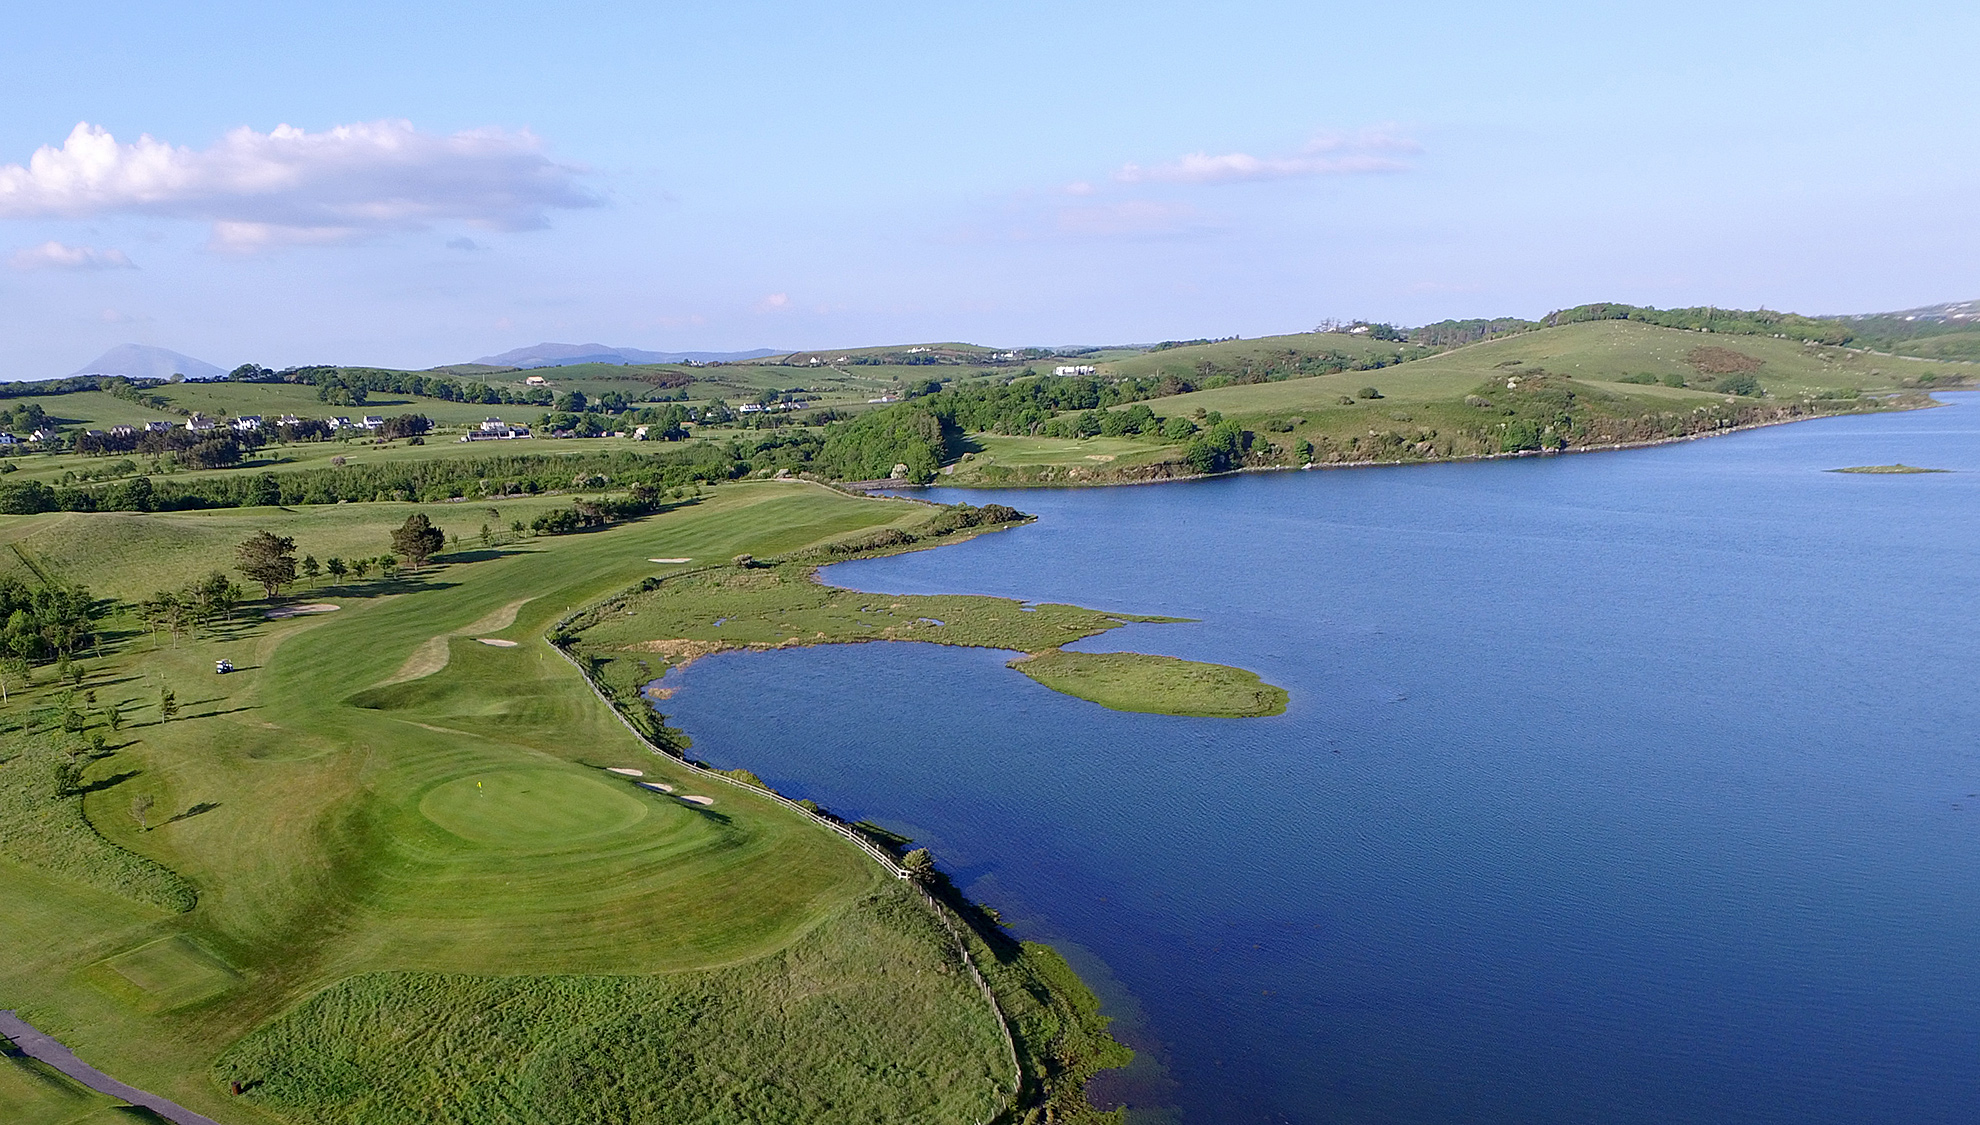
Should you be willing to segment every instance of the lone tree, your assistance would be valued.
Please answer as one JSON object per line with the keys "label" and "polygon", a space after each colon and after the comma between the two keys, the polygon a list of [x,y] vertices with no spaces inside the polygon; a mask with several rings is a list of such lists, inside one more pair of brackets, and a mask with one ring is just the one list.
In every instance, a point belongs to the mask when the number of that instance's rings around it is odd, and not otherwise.
{"label": "lone tree", "polygon": [[262,530],[237,546],[238,569],[252,580],[262,585],[268,598],[272,599],[278,596],[283,586],[295,582],[297,575],[297,562],[295,556],[295,542],[293,538],[276,536]]}
{"label": "lone tree", "polygon": [[391,534],[391,541],[394,551],[403,556],[415,570],[445,547],[445,534],[435,526],[423,512],[410,515],[403,525]]}

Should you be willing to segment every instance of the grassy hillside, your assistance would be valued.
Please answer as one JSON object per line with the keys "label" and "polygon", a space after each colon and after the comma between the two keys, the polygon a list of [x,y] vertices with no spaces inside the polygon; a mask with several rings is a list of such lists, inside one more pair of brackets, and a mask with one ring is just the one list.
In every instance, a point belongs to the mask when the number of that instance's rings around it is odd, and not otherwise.
{"label": "grassy hillside", "polygon": [[[1566,325],[1478,343],[1385,368],[1231,385],[1150,401],[1157,416],[1190,418],[1203,430],[1220,418],[1251,434],[1250,448],[1230,464],[1433,460],[1565,445],[1569,447],[1656,440],[1742,425],[1832,412],[1919,404],[1875,398],[1921,387],[1959,385],[1969,368],[1761,336],[1699,333],[1616,319]],[[1061,440],[977,438],[983,452],[953,465],[947,480],[961,484],[1075,483],[1181,475],[1193,471],[1186,444],[1156,438]]]}
{"label": "grassy hillside", "polygon": [[1173,377],[1199,385],[1211,379],[1264,379],[1306,376],[1339,367],[1370,368],[1394,364],[1434,354],[1434,348],[1343,333],[1302,333],[1165,348],[1100,364],[1103,373],[1116,376]]}
{"label": "grassy hillside", "polygon": [[[182,914],[47,862],[0,852],[1,998],[96,1065],[228,1123],[426,1120],[973,1121],[990,1112],[1010,1077],[995,1018],[958,968],[952,944],[876,865],[823,827],[743,788],[720,787],[643,749],[541,636],[565,612],[688,560],[786,552],[878,527],[919,525],[935,511],[919,504],[850,498],[812,485],[767,483],[724,486],[698,504],[611,529],[470,552],[419,576],[300,591],[338,611],[271,621],[250,612],[175,642],[122,625],[72,697],[86,730],[66,734],[55,720],[66,688],[42,681],[0,710],[7,737],[82,756],[80,808],[108,846],[183,877],[199,896]],[[0,536],[101,594],[137,595],[232,558],[227,546],[255,528],[295,536],[301,551],[376,553],[409,505],[351,505],[316,510],[248,509],[165,516],[75,514],[0,518]],[[1080,1034],[1078,1006],[1041,982],[1057,969],[1042,953],[989,957],[1013,1017],[1037,1045]],[[90,1104],[41,1094],[34,1075],[0,1065],[0,1121],[69,1121]],[[604,768],[641,769],[643,780],[713,802],[686,802]],[[170,689],[180,713],[166,722],[159,692]],[[241,671],[215,676],[221,656]]]}

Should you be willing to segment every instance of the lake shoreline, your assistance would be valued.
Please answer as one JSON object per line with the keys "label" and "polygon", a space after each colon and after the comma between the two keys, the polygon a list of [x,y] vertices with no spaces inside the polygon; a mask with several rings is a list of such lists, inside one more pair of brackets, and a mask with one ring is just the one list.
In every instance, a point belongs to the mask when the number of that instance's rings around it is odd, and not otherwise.
{"label": "lake shoreline", "polygon": [[988,483],[936,479],[920,485],[903,481],[821,482],[854,494],[944,488],[990,491],[1033,489],[1073,489],[1160,485],[1235,477],[1243,474],[1327,470],[1384,468],[1474,463],[1653,448],[1680,443],[1704,440],[1745,432],[1826,419],[1915,412],[1953,405],[1927,396],[1925,401],[1878,410],[1846,411],[1746,423],[1703,432],[1638,441],[1575,445],[1557,449],[1526,450],[1422,459],[1405,459],[1311,462],[1298,465],[1266,465],[1246,466],[1218,473],[1194,473],[1164,477],[1099,479],[1040,482],[1010,481]]}

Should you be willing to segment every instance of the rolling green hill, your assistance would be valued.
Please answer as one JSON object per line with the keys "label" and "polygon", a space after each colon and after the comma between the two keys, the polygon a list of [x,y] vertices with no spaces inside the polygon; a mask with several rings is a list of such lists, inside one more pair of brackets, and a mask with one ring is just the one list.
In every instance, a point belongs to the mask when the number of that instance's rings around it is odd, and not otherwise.
{"label": "rolling green hill", "polygon": [[[1968,367],[1769,337],[1696,332],[1624,320],[1591,320],[1494,339],[1382,368],[1227,385],[1148,401],[1159,418],[1190,418],[1204,432],[1220,420],[1249,436],[1249,446],[1219,459],[1216,468],[1320,462],[1422,461],[1543,449],[1652,441],[1822,413],[1922,405],[1924,399],[1883,397],[1922,387],[1963,385]],[[1083,441],[985,436],[946,475],[945,483],[998,485],[1156,479],[1206,470],[1203,461],[1191,463],[1189,443],[1148,438],[1082,453]],[[1232,344],[1218,344],[1227,358],[1238,356]]]}

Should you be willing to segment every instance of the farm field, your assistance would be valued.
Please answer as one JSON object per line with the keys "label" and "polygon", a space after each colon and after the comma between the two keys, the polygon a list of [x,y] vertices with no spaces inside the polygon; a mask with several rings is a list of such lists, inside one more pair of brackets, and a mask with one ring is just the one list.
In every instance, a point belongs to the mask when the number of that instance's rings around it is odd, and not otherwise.
{"label": "farm field", "polygon": [[[810,484],[726,484],[693,504],[600,531],[474,548],[412,576],[294,590],[295,599],[338,609],[269,621],[254,608],[175,640],[122,618],[70,697],[46,670],[0,711],[0,942],[20,954],[0,965],[0,995],[99,1068],[228,1123],[626,1119],[668,1102],[698,1121],[974,1121],[993,1113],[1013,1077],[995,1017],[958,967],[952,939],[902,885],[837,834],[754,791],[709,780],[645,749],[542,636],[563,615],[644,578],[747,552],[766,557],[929,520],[938,510],[911,502],[854,498]],[[257,529],[297,538],[298,553],[381,552],[410,504],[352,504],[320,509],[0,517],[7,557],[126,600],[232,561],[232,544]],[[969,937],[1019,1034],[1027,1071],[1042,1073],[1049,1043],[1094,1044],[1074,982],[1049,950],[988,947]],[[132,861],[57,868],[9,843],[13,825],[82,817]],[[0,1119],[37,1124],[76,1120],[92,1103],[10,1059],[0,1069]],[[77,707],[105,752],[84,756],[78,796],[39,783],[86,740],[55,717]],[[176,914],[151,887],[169,875],[197,889],[197,906]],[[396,1030],[416,1023],[431,1032],[409,1043]],[[171,691],[178,714],[167,721],[160,692]]]}

